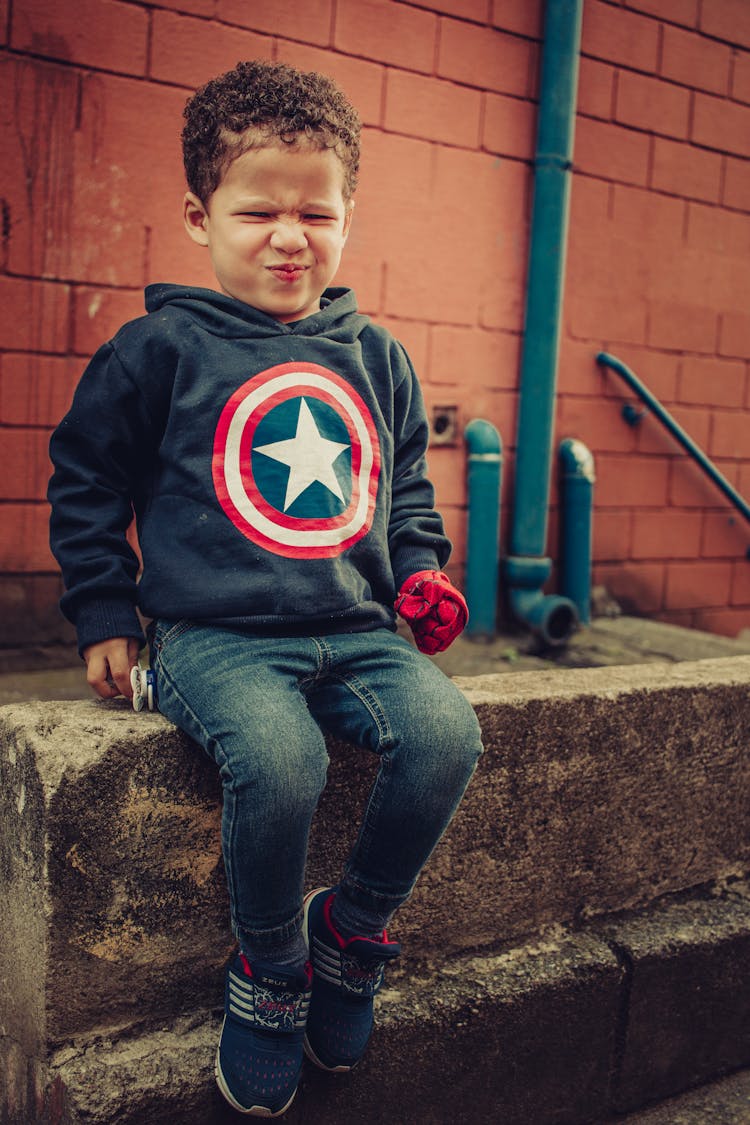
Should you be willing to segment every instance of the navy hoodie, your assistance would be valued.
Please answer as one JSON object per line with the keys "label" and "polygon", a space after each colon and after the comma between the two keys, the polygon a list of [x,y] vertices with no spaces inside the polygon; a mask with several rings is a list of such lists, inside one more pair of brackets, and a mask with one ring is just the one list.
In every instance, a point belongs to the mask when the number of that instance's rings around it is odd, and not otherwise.
{"label": "navy hoodie", "polygon": [[[52,548],[64,577],[63,613],[76,625],[80,649],[114,636],[142,636],[135,606],[147,617],[201,621],[262,633],[288,634],[361,631],[395,624],[393,604],[399,585],[416,570],[442,568],[450,550],[424,468],[428,431],[421,391],[406,351],[389,333],[359,313],[351,290],[328,289],[316,314],[286,325],[247,305],[210,290],[157,284],[146,289],[147,315],[125,325],[92,359],[78,386],[71,408],[52,436],[50,451],[55,469],[49,488]],[[143,569],[126,535],[135,513]]]}

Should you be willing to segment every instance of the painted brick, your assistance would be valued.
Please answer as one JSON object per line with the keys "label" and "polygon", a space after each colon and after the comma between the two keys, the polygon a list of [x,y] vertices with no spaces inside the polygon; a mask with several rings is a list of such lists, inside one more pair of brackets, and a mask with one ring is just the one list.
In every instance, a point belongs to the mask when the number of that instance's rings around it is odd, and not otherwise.
{"label": "painted brick", "polygon": [[692,137],[695,142],[711,149],[715,149],[744,156],[750,156],[750,106],[740,104],[697,91],[695,95]]}
{"label": "painted brick", "polygon": [[58,3],[53,0],[24,0],[23,4],[14,4],[11,32],[11,45],[16,50],[27,51],[64,61],[137,75],[145,74],[147,61],[148,17],[146,10],[115,0],[77,0],[75,5]]}
{"label": "painted brick", "polygon": [[682,246],[683,242],[687,205],[683,200],[634,187],[619,184],[614,186],[612,212],[613,223],[621,236],[642,242],[650,257]]}
{"label": "painted brick", "polygon": [[408,69],[431,73],[433,69],[438,20],[435,14],[409,7],[391,0],[338,0],[334,33],[334,46],[347,54],[372,59]]}
{"label": "painted brick", "polygon": [[418,7],[472,21],[486,23],[488,16],[488,0],[409,0],[412,6]]}
{"label": "painted brick", "polygon": [[557,416],[557,432],[561,440],[567,437],[574,437],[584,442],[596,457],[601,453],[626,453],[635,449],[636,437],[634,430],[621,420],[617,402],[613,400],[598,400],[590,397],[582,398],[566,396],[558,399]]}
{"label": "painted brick", "polygon": [[592,525],[592,557],[595,562],[618,561],[629,556],[631,534],[632,512],[628,511],[605,510],[596,512]]}
{"label": "painted brick", "polygon": [[37,61],[32,65],[21,58],[6,56],[0,63],[0,129],[3,139],[0,166],[0,196],[3,200],[7,233],[4,248],[5,268],[18,275],[70,276],[70,252],[74,219],[75,161],[72,140],[75,135],[80,79],[75,69]]}
{"label": "painted brick", "polygon": [[574,340],[563,334],[560,343],[558,362],[557,381],[558,389],[561,397],[569,394],[598,396],[607,394],[606,376],[603,369],[596,362],[596,350],[590,343]]}
{"label": "painted brick", "polygon": [[341,88],[356,108],[364,125],[381,125],[385,69],[381,65],[297,43],[281,40],[277,47],[277,61],[284,62],[304,70],[315,70],[330,76]]}
{"label": "painted brick", "polygon": [[441,19],[438,61],[438,72],[442,77],[502,93],[526,96],[530,94],[533,56],[530,43],[526,40],[498,31],[448,19]]}
{"label": "painted brick", "polygon": [[[75,278],[98,285],[135,288],[144,284],[149,230],[151,243],[161,238],[169,220],[178,232],[184,183],[181,165],[180,140],[185,93],[170,86],[100,74],[83,77],[80,135],[76,139],[76,175],[74,239],[71,257]],[[172,13],[156,13],[172,19]]]}
{"label": "painted brick", "polygon": [[597,457],[596,505],[602,507],[631,508],[652,507],[663,509],[667,503],[669,463],[665,458],[642,457],[637,454],[620,455],[603,453]]}
{"label": "painted brick", "polygon": [[728,603],[730,591],[732,571],[730,562],[674,562],[667,566],[665,597],[665,606],[669,609],[700,609],[711,606],[723,606]]}
{"label": "painted brick", "polygon": [[746,624],[741,628],[750,628],[750,566],[746,559],[736,563],[733,568],[731,595],[731,605],[742,605],[748,607],[746,611]]}
{"label": "painted brick", "polygon": [[745,0],[722,0],[721,3],[704,3],[701,8],[700,19],[700,29],[710,35],[736,45],[740,44],[750,48],[750,7]]}
{"label": "painted brick", "polygon": [[3,517],[0,523],[0,572],[30,573],[57,572],[58,568],[49,548],[49,510],[47,505],[42,503],[11,503],[3,504]]}
{"label": "painted brick", "polygon": [[720,200],[722,160],[718,154],[700,149],[694,146],[658,137],[654,141],[654,156],[651,186],[657,190],[689,198],[712,202]]}
{"label": "painted brick", "polygon": [[70,303],[70,286],[50,282],[21,279],[0,276],[0,307],[2,314],[0,325],[0,336],[4,348],[15,351],[34,351],[56,353],[63,353],[67,350]]}
{"label": "painted brick", "polygon": [[[346,269],[359,272],[359,262],[377,283],[384,266],[392,260],[403,255],[406,247],[428,247],[435,241],[429,237],[429,217],[426,213],[425,200],[430,200],[432,192],[432,146],[423,141],[365,129],[363,133],[361,174],[354,217],[345,255]],[[402,310],[394,310],[394,315],[411,316]],[[400,169],[398,178],[391,175],[394,168]],[[403,184],[409,184],[409,191],[403,191]]]}
{"label": "painted brick", "polygon": [[8,42],[9,34],[9,0],[0,0],[0,44],[4,44]]}
{"label": "painted brick", "polygon": [[623,183],[646,185],[648,178],[649,157],[651,140],[647,135],[620,126],[586,118],[579,118],[576,127],[574,162],[577,169],[588,174]]}
{"label": "painted brick", "polygon": [[[1,106],[7,97],[18,113],[8,165],[0,165],[0,194],[10,203],[11,243],[7,268],[19,273],[31,272],[114,285],[141,285],[149,210],[165,187],[164,166],[166,153],[172,151],[179,167],[179,135],[183,95],[168,88],[101,73],[89,73],[79,80],[75,70],[39,64],[29,67],[9,63],[0,68]],[[7,172],[16,173],[19,186],[30,184],[29,194],[7,186]],[[167,140],[164,135],[164,120],[174,113]]]}
{"label": "painted brick", "polygon": [[[494,323],[502,319],[509,300],[518,300],[519,315],[527,248],[524,236],[527,169],[521,164],[452,148],[440,148],[435,151],[430,206],[425,208],[425,198],[419,199],[419,226],[428,225],[418,241],[405,243],[418,248],[418,269],[413,254],[404,254],[402,245],[388,267],[386,312],[393,315],[408,307],[411,315],[434,322],[468,324],[481,323],[491,327],[519,327],[517,318],[512,324]],[[439,241],[430,236],[433,214],[453,215],[460,207],[463,221],[444,226]]]}
{"label": "painted brick", "polygon": [[735,52],[733,61],[734,65],[732,79],[732,96],[736,99],[750,104],[750,53],[744,52]]}
{"label": "painted brick", "polygon": [[652,74],[657,71],[659,39],[659,26],[657,22],[635,12],[613,7],[598,0],[590,0],[584,5],[581,48],[583,54]]}
{"label": "painted brick", "polygon": [[531,161],[534,155],[536,135],[536,106],[531,102],[489,92],[485,97],[485,107],[482,146],[491,152]]}
{"label": "painted brick", "polygon": [[233,67],[239,59],[263,58],[270,59],[272,55],[272,39],[249,31],[168,11],[153,11],[152,40],[150,74],[153,78],[193,89]]}
{"label": "painted brick", "polygon": [[40,500],[44,498],[52,467],[48,457],[49,431],[24,428],[15,428],[2,430],[3,462],[3,498],[10,500]]}
{"label": "painted brick", "polygon": [[750,460],[749,462],[738,465],[738,477],[735,483],[741,495],[746,496],[750,496]]}
{"label": "painted brick", "polygon": [[669,301],[652,301],[649,306],[649,320],[648,343],[659,348],[680,351],[693,351],[701,353],[715,353],[718,327],[716,314],[712,309],[699,305],[690,305]]}
{"label": "painted brick", "polygon": [[580,58],[577,111],[582,114],[607,120],[612,117],[614,102],[614,77],[616,72],[614,66],[592,59],[584,57]]}
{"label": "painted brick", "polygon": [[618,75],[616,90],[615,119],[622,124],[664,135],[679,138],[687,138],[689,128],[690,92],[682,87],[650,77],[622,70]]}
{"label": "painted brick", "polygon": [[329,45],[331,36],[332,0],[305,0],[304,5],[292,0],[277,0],[271,5],[253,3],[248,5],[247,0],[217,0],[215,17],[224,23],[233,24],[254,31],[321,45]]}
{"label": "painted brick", "polygon": [[617,292],[604,296],[570,293],[565,297],[564,312],[569,333],[575,338],[591,340],[602,347],[606,343],[646,343],[648,305],[646,301],[637,299],[623,301]]}
{"label": "painted brick", "polygon": [[729,90],[729,80],[732,57],[730,47],[690,31],[665,24],[663,30],[661,73],[664,77],[694,89],[699,89],[716,94],[727,94]]}
{"label": "painted brick", "polygon": [[688,220],[687,231],[689,244],[708,250],[716,254],[729,257],[744,256],[750,253],[750,215],[692,203],[688,207]]}
{"label": "painted brick", "polygon": [[[433,446],[428,451],[428,469],[429,477],[435,487],[436,503],[456,507],[466,504],[466,479],[464,473],[456,473],[455,460],[452,448],[438,447]],[[432,404],[427,400],[428,415]]]}
{"label": "painted brick", "polygon": [[386,129],[444,143],[473,148],[478,148],[480,134],[481,92],[442,80],[392,69],[387,72],[384,124]]}
{"label": "painted brick", "polygon": [[518,386],[521,341],[519,335],[507,333],[438,325],[430,329],[430,348],[429,379],[431,383],[461,386],[462,394],[466,393],[466,385],[471,388],[472,395],[476,386],[513,389]]}
{"label": "painted brick", "polygon": [[750,628],[750,606],[741,609],[701,610],[695,613],[695,627],[702,630],[731,637],[736,637],[744,630]]}
{"label": "painted brick", "polygon": [[750,459],[750,412],[740,411],[726,411],[716,410],[713,415],[712,433],[708,451],[710,456]]}
{"label": "painted brick", "polygon": [[[673,354],[661,352],[628,344],[618,349],[617,355],[646,385],[653,394],[665,404],[675,402],[678,375],[679,357]],[[605,368],[606,386],[610,393],[617,391],[619,397],[628,396],[632,394],[615,372]]]}
{"label": "painted brick", "polygon": [[702,522],[702,513],[676,510],[667,508],[659,511],[636,511],[633,515],[633,532],[631,556],[635,559],[660,559],[689,558],[697,557],[700,553]]}
{"label": "painted brick", "polygon": [[[638,453],[645,455],[653,454],[658,456],[671,455],[683,456],[683,450],[676,440],[660,422],[646,411],[641,422],[636,428]],[[671,405],[667,409],[675,421],[700,447],[707,448],[709,436],[709,418],[705,410]]]}
{"label": "painted brick", "polygon": [[494,26],[514,33],[538,39],[542,37],[543,17],[543,0],[492,0],[492,22]]}
{"label": "painted brick", "polygon": [[626,613],[653,614],[663,607],[663,590],[665,578],[665,569],[664,564],[620,562],[612,564],[599,564],[594,571],[595,583],[604,585]]}
{"label": "painted brick", "polygon": [[215,14],[216,0],[154,0],[154,6],[161,8],[176,10],[186,14],[205,17],[211,17]]}
{"label": "painted brick", "polygon": [[741,516],[729,507],[725,513],[711,512],[705,513],[703,520],[702,555],[706,558],[731,558],[744,557],[748,544],[747,524]]}
{"label": "painted brick", "polygon": [[750,315],[737,312],[727,312],[722,315],[718,351],[723,356],[732,356],[742,358],[750,358]]}
{"label": "painted brick", "polygon": [[29,353],[5,353],[0,356],[0,423],[19,426],[52,426],[58,423],[69,406],[79,374],[79,366],[75,360],[64,357],[38,355]]}
{"label": "painted brick", "polygon": [[625,6],[632,9],[659,17],[664,20],[692,27],[696,26],[698,21],[699,0],[625,0]]}
{"label": "painted brick", "polygon": [[78,286],[73,293],[73,335],[71,349],[74,354],[84,357],[92,355],[96,349],[113,336],[123,324],[145,313],[143,292],[139,289],[134,291],[98,289]]}
{"label": "painted brick", "polygon": [[[674,460],[672,466],[669,494],[670,504],[675,507],[700,509],[710,507],[715,507],[723,502],[723,495],[715,484],[692,458],[686,454]],[[736,462],[724,462],[714,459],[715,467],[730,484],[737,488],[738,467]]]}
{"label": "painted brick", "polygon": [[742,362],[724,360],[714,357],[685,356],[682,360],[681,365],[679,388],[679,398],[681,402],[722,407],[739,407],[743,406],[745,379],[745,366]]}

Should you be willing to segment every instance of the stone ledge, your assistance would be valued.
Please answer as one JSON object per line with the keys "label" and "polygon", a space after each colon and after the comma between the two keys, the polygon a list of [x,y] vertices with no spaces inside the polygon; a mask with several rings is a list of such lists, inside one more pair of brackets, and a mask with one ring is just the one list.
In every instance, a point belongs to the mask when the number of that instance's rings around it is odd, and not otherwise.
{"label": "stone ledge", "polygon": [[[475,1125],[581,1125],[592,1123],[750,1062],[750,901],[746,884],[733,889],[659,903],[646,910],[576,934],[556,929],[525,945],[493,955],[462,955],[420,975],[404,975],[380,994],[376,1030],[366,1058],[350,1077],[327,1076],[306,1063],[297,1099],[286,1118],[290,1125],[324,1119],[332,1125],[388,1125],[395,1119],[421,1125],[449,1125],[464,1119]],[[119,1040],[104,1036],[56,1051],[50,1068],[65,1096],[64,1114],[54,1125],[171,1125],[188,1120],[220,1125],[236,1120],[214,1088],[212,1066],[222,1015],[216,1010],[180,1018],[167,1028]],[[711,973],[695,972],[709,958]],[[639,1066],[643,1067],[644,1083],[638,1088]]]}
{"label": "stone ledge", "polygon": [[[484,677],[459,681],[481,718],[487,750],[461,809],[396,923],[414,975],[447,956],[487,955],[552,927],[574,928],[747,869],[750,845],[747,810],[750,787],[750,657],[669,666],[637,666]],[[215,768],[202,752],[158,715],[136,715],[124,706],[77,702],[0,707],[0,891],[8,907],[0,915],[0,988],[6,998],[2,1019],[6,1058],[27,1059],[34,1087],[45,1088],[51,1054],[72,1042],[90,1042],[102,1031],[122,1042],[211,1009],[221,995],[222,966],[231,946],[219,845],[220,791]],[[375,764],[369,755],[332,742],[329,782],[313,826],[309,885],[333,882],[355,834]],[[631,1104],[627,1053],[621,1064],[621,1104]],[[653,1074],[653,1089],[669,1088],[672,1078]],[[744,937],[726,947],[745,958]]]}

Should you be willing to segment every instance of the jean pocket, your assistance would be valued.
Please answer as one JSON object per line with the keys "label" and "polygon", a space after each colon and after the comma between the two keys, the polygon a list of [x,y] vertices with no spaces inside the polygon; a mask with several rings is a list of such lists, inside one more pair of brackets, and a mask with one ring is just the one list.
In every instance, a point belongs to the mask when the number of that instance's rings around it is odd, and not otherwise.
{"label": "jean pocket", "polygon": [[175,622],[160,619],[154,622],[153,627],[152,647],[154,651],[159,652],[169,644],[194,627],[194,622],[184,619]]}

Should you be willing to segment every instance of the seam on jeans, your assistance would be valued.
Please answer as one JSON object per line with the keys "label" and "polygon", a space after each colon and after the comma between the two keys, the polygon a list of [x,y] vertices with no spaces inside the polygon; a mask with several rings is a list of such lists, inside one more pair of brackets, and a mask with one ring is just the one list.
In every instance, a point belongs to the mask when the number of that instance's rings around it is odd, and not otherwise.
{"label": "seam on jeans", "polygon": [[[234,779],[228,764],[227,756],[219,740],[211,736],[176,686],[164,665],[162,654],[157,653],[157,685],[161,678],[165,678],[173,694],[183,708],[185,713],[190,719],[196,732],[200,732],[203,737],[193,739],[199,742],[205,752],[214,762],[219,769],[226,768]],[[223,856],[227,882],[233,891],[234,901],[239,901],[232,864],[227,861],[227,855]],[[232,822],[230,845],[234,845],[235,819],[233,815]],[[209,744],[217,748],[221,756],[214,756],[208,748]],[[239,922],[234,916],[232,920],[233,931]]]}
{"label": "seam on jeans", "polygon": [[188,619],[182,619],[168,626],[162,635],[160,631],[163,626],[161,622],[157,623],[154,630],[154,647],[159,650],[169,643],[175,640],[180,636],[194,627],[194,623]]}
{"label": "seam on jeans", "polygon": [[370,714],[377,728],[379,736],[378,745],[378,752],[390,749],[394,743],[394,736],[387,717],[377,697],[359,677],[347,675],[343,673],[338,673],[333,676],[346,686],[363,704]]}

